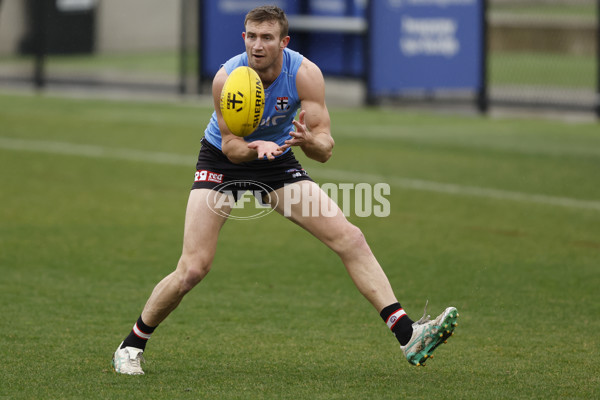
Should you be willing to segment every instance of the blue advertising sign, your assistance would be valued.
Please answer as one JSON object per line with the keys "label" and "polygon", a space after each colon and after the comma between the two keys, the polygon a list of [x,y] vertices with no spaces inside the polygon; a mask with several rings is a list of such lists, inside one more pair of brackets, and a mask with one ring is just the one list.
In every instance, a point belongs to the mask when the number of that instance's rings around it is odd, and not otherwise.
{"label": "blue advertising sign", "polygon": [[[364,39],[362,35],[343,33],[326,33],[314,32],[309,35],[308,42],[303,44],[299,50],[308,58],[319,66],[323,73],[329,75],[356,76],[363,76],[364,70]],[[366,0],[308,0],[308,15],[313,16],[340,17],[365,17]]]}
{"label": "blue advertising sign", "polygon": [[482,67],[483,57],[482,48],[483,32],[482,9],[484,0],[381,0],[371,2],[369,43],[370,49],[368,75],[368,91],[371,96],[395,95],[412,90],[422,90],[431,91],[442,89],[478,90],[483,86]]}

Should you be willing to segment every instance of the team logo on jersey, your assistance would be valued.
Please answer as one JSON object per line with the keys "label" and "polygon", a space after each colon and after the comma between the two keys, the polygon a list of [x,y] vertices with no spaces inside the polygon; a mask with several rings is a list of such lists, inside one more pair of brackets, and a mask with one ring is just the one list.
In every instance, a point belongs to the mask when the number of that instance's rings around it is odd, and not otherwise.
{"label": "team logo on jersey", "polygon": [[275,110],[278,112],[285,112],[289,110],[290,108],[289,101],[289,97],[285,96],[286,97],[277,97],[276,103],[275,106]]}

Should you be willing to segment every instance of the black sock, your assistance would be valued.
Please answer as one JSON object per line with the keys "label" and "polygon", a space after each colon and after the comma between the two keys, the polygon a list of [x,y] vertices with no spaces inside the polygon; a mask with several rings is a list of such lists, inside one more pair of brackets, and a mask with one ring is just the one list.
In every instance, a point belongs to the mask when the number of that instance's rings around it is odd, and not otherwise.
{"label": "black sock", "polygon": [[384,321],[392,331],[402,346],[406,345],[410,341],[413,331],[412,325],[414,321],[411,320],[405,312],[399,303],[395,303],[386,307],[381,311],[380,315]]}
{"label": "black sock", "polygon": [[144,324],[140,315],[137,321],[129,335],[125,339],[122,344],[121,348],[127,347],[131,347],[138,348],[144,350],[147,342],[151,335],[157,327],[150,327]]}

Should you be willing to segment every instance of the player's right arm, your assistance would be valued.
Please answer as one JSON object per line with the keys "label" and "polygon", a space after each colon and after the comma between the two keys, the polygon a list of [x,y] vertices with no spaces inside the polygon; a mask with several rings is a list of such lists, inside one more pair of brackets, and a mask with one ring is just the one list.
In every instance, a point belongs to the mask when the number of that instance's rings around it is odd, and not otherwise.
{"label": "player's right arm", "polygon": [[222,151],[232,163],[238,163],[250,161],[266,157],[270,160],[283,153],[283,152],[276,143],[259,140],[250,142],[246,142],[243,138],[235,135],[229,130],[223,118],[220,108],[220,98],[222,89],[228,76],[224,67],[217,72],[213,80],[212,91],[214,106],[222,139]]}

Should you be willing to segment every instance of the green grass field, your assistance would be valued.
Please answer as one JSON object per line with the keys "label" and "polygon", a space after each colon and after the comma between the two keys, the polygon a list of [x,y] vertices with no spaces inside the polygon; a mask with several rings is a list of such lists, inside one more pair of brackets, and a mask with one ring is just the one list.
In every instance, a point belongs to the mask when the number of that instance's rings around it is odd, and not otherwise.
{"label": "green grass field", "polygon": [[353,286],[337,256],[299,228],[275,214],[253,221],[230,220],[224,227],[213,270],[156,332],[146,350],[145,377],[116,376],[109,367],[112,353],[133,324],[153,286],[174,267],[180,252],[184,211],[199,144],[210,110],[196,103],[125,102],[8,95],[0,95],[0,305],[3,314],[0,326],[0,399],[380,399],[427,398],[588,399],[600,397],[600,295],[600,130],[597,123],[565,123],[554,120],[501,119],[381,110],[331,109],[336,147],[332,160],[322,165],[300,157],[308,171],[318,182],[389,182],[391,213],[388,218],[348,218],[362,229],[395,288],[397,296],[414,320],[420,317],[427,298],[433,315],[454,304],[461,313],[456,334],[423,369],[410,366],[404,359],[396,341],[376,313]]}
{"label": "green grass field", "polygon": [[[176,79],[179,66],[179,54],[174,51],[157,52],[117,53],[86,55],[47,55],[45,67],[50,76],[55,72],[96,72],[100,73],[107,72],[117,72],[124,75],[132,75],[137,73],[170,76]],[[32,68],[34,61],[34,56],[20,56],[2,55],[0,59],[3,65],[21,69]]]}
{"label": "green grass field", "polygon": [[544,88],[557,88],[588,89],[593,92],[597,87],[596,78],[597,62],[593,55],[568,55],[556,53],[504,52],[490,52],[488,69],[489,75],[489,84],[491,88],[500,88],[506,86],[520,86]]}

